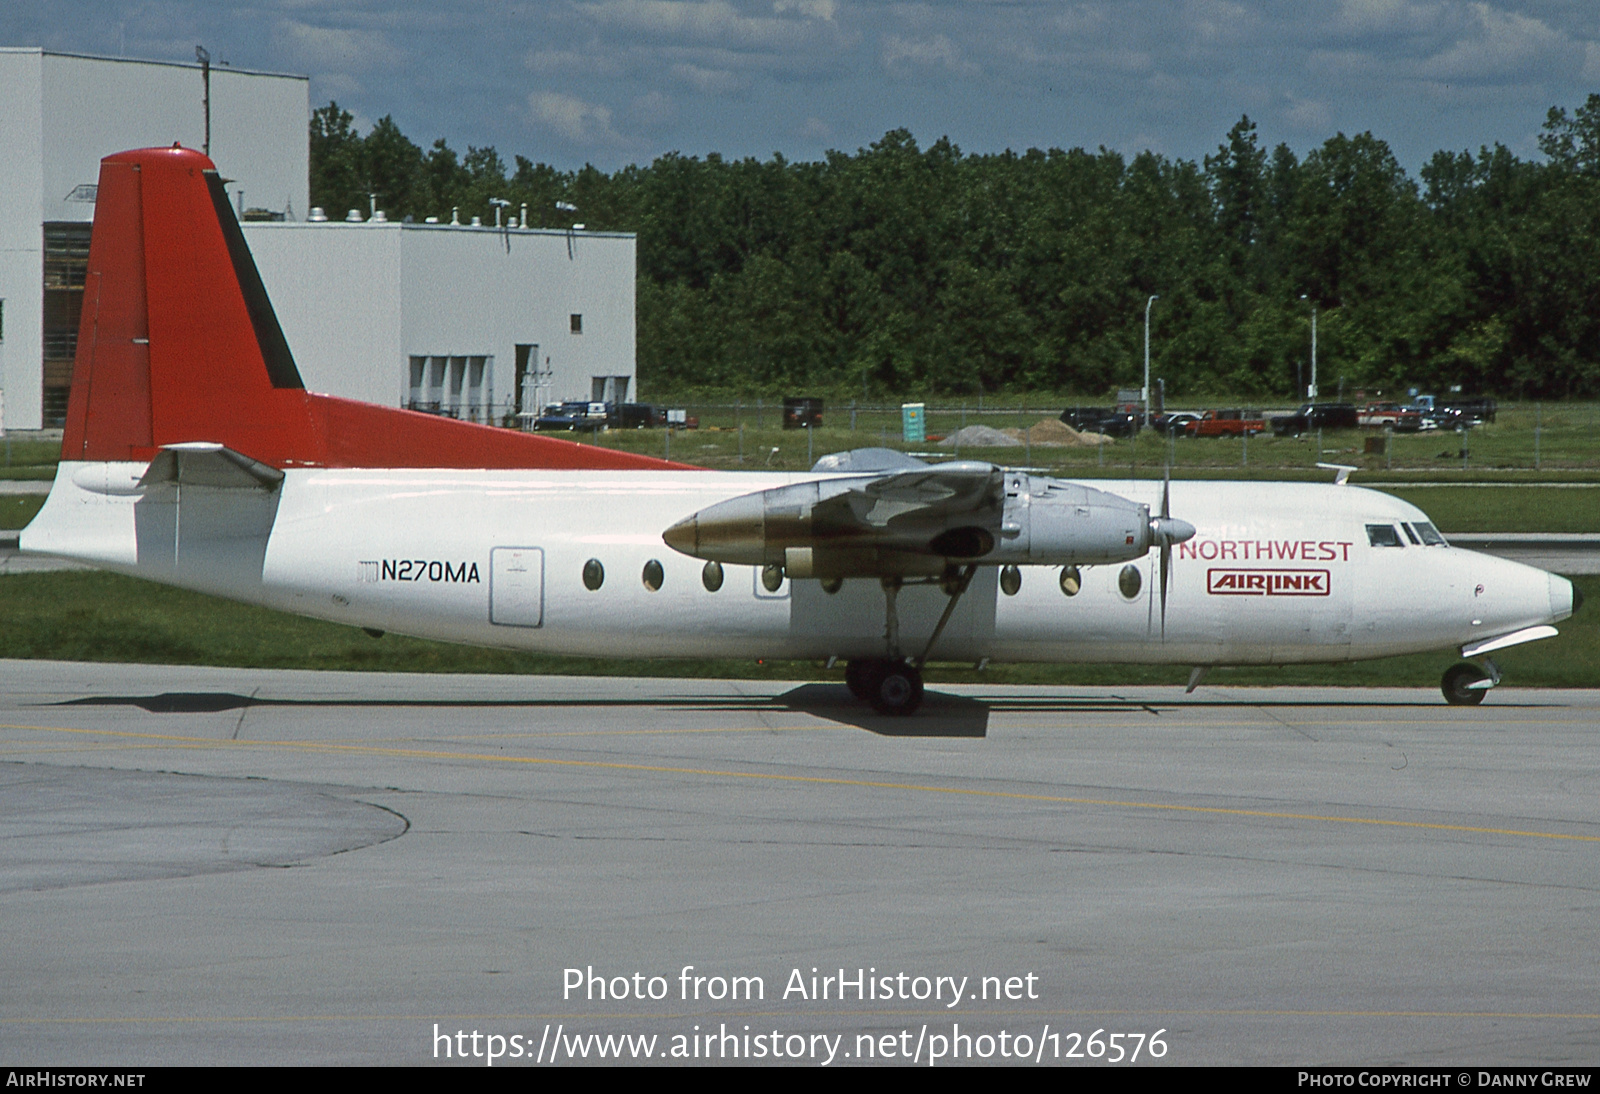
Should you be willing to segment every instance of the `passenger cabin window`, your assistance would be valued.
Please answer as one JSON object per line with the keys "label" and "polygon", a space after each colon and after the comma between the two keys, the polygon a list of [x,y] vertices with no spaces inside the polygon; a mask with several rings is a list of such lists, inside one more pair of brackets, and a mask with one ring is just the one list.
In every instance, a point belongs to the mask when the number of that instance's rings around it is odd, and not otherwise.
{"label": "passenger cabin window", "polygon": [[1376,547],[1403,547],[1404,545],[1395,527],[1387,524],[1367,524],[1366,528],[1370,545]]}

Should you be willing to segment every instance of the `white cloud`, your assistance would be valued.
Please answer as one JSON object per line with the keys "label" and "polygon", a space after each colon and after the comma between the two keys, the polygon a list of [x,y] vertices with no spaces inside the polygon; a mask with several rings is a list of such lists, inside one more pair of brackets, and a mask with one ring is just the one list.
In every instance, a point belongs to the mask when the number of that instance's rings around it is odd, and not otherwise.
{"label": "white cloud", "polygon": [[692,63],[684,62],[672,66],[671,71],[673,77],[702,94],[717,95],[740,91],[749,86],[749,80],[740,74],[721,68],[708,68]]}
{"label": "white cloud", "polygon": [[615,77],[623,73],[624,68],[616,51],[592,48],[587,50],[572,50],[546,49],[529,52],[525,58],[525,65],[532,71],[544,74],[557,73],[574,75]]}
{"label": "white cloud", "polygon": [[1300,98],[1289,94],[1287,105],[1280,110],[1281,118],[1289,125],[1301,130],[1319,134],[1325,133],[1332,128],[1331,112],[1327,104],[1321,101]]}
{"label": "white cloud", "polygon": [[573,96],[556,92],[533,92],[528,97],[530,115],[534,123],[575,144],[588,145],[622,143],[622,137],[612,126],[612,111],[604,105],[590,103]]}
{"label": "white cloud", "polygon": [[832,21],[838,8],[834,0],[774,0],[773,10],[778,13],[793,10],[811,18],[827,21]]}
{"label": "white cloud", "polygon": [[1340,30],[1356,34],[1437,32],[1445,15],[1442,3],[1413,0],[1341,0],[1334,24]]}
{"label": "white cloud", "polygon": [[[803,10],[800,18],[747,15],[728,0],[599,0],[577,5],[577,9],[598,23],[629,31],[671,39],[734,44],[753,48],[794,48],[812,39],[813,30],[822,20]],[[775,7],[779,16],[786,10],[817,7],[817,0],[804,0]],[[832,4],[825,4],[831,21]]]}
{"label": "white cloud", "polygon": [[626,118],[630,129],[658,129],[674,121],[677,116],[676,106],[669,97],[657,90],[652,90],[632,100],[628,108]]}
{"label": "white cloud", "polygon": [[300,63],[312,69],[324,68],[361,71],[376,68],[398,68],[406,61],[406,52],[393,44],[382,31],[318,26],[284,18],[275,25],[274,34],[278,44]]}
{"label": "white cloud", "polygon": [[1420,69],[1421,75],[1440,80],[1477,80],[1524,75],[1537,76],[1559,63],[1564,69],[1581,63],[1580,51],[1567,38],[1540,20],[1516,13],[1495,10],[1485,3],[1475,3],[1468,6],[1471,22],[1462,37],[1424,62]]}
{"label": "white cloud", "polygon": [[824,141],[830,139],[833,135],[832,127],[820,118],[813,116],[808,118],[796,129],[796,135],[802,139],[810,141]]}
{"label": "white cloud", "polygon": [[974,74],[979,71],[978,66],[963,59],[959,49],[944,35],[940,34],[925,38],[907,38],[896,35],[888,35],[883,38],[882,63],[892,70],[912,67],[941,68],[953,73]]}

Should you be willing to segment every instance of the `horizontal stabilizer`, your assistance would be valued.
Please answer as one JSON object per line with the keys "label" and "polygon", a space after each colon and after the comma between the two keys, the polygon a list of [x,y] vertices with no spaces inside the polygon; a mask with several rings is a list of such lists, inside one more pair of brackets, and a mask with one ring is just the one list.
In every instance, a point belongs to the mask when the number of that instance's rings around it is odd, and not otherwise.
{"label": "horizontal stabilizer", "polygon": [[275,490],[284,478],[284,472],[213,442],[190,442],[163,447],[138,483],[142,488],[168,484],[230,489]]}

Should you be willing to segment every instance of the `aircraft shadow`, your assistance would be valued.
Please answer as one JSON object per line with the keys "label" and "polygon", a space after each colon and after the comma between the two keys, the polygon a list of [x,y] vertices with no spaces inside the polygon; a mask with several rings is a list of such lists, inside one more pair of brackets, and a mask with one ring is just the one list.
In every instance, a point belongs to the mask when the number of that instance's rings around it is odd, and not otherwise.
{"label": "aircraft shadow", "polygon": [[987,736],[990,705],[984,701],[927,690],[918,712],[910,717],[880,715],[867,704],[855,698],[844,685],[814,683],[802,685],[774,698],[772,702],[794,711],[863,729],[881,736],[907,737],[982,738]]}
{"label": "aircraft shadow", "polygon": [[[1154,701],[1118,696],[1042,696],[993,694],[977,699],[928,690],[921,708],[913,717],[884,717],[850,695],[842,684],[808,683],[774,697],[709,695],[642,698],[470,699],[295,699],[267,698],[224,692],[189,692],[136,695],[90,696],[48,704],[58,706],[133,706],[154,714],[205,714],[259,707],[371,708],[376,707],[440,708],[632,708],[767,713],[785,709],[892,737],[986,737],[989,718],[992,713],[1104,713],[1140,711],[1154,716],[1187,708],[1410,708],[1443,709],[1439,699],[1361,699],[1356,688],[1349,697],[1332,701],[1273,696],[1210,698],[1190,696]],[[1499,700],[1494,709],[1549,707],[1562,703]]]}
{"label": "aircraft shadow", "polygon": [[645,699],[540,699],[515,700],[273,699],[222,692],[169,693],[140,696],[90,696],[56,703],[60,706],[133,706],[154,714],[206,714],[260,707],[380,707],[451,708],[531,707],[662,708],[763,712],[786,710],[803,713],[885,736],[985,738],[990,705],[977,700],[929,691],[919,712],[911,717],[882,716],[852,696],[843,685],[805,684],[773,698],[747,697],[680,697]]}

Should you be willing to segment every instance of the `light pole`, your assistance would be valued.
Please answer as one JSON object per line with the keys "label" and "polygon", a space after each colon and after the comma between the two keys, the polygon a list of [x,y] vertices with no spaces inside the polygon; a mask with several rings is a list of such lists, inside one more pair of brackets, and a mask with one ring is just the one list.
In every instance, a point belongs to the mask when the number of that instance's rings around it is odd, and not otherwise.
{"label": "light pole", "polygon": [[1145,313],[1144,336],[1144,366],[1143,385],[1141,391],[1141,397],[1143,409],[1143,419],[1141,423],[1141,428],[1149,424],[1150,378],[1150,316],[1152,304],[1160,297],[1153,294],[1148,297]]}
{"label": "light pole", "polygon": [[[1317,310],[1315,302],[1311,300],[1311,371],[1310,382],[1306,390],[1307,398],[1314,401],[1318,396],[1316,355],[1317,345]],[[1306,294],[1302,294],[1301,300],[1310,300]]]}

